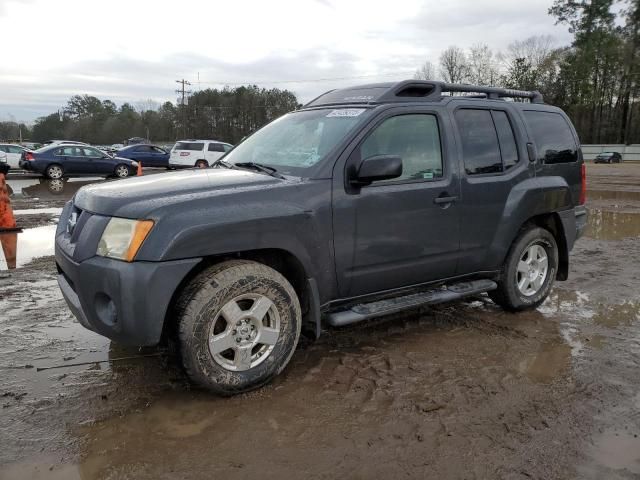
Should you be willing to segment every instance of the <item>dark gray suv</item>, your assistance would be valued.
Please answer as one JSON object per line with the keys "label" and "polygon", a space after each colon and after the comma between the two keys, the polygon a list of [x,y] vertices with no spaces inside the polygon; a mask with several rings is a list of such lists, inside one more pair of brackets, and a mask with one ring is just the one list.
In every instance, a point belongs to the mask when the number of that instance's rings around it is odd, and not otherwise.
{"label": "dark gray suv", "polygon": [[570,250],[586,225],[584,164],[576,131],[562,110],[545,104],[539,93],[411,80],[398,83],[374,84],[327,92],[299,109],[265,126],[207,169],[167,173],[84,187],[65,208],[55,237],[59,285],[73,313],[84,326],[123,344],[154,345],[169,337],[177,340],[185,369],[195,382],[220,394],[230,394],[261,386],[282,371],[292,356],[302,331],[317,337],[323,325],[340,326],[414,307],[486,292],[496,303],[512,311],[536,308],[547,297],[554,281],[567,279]]}

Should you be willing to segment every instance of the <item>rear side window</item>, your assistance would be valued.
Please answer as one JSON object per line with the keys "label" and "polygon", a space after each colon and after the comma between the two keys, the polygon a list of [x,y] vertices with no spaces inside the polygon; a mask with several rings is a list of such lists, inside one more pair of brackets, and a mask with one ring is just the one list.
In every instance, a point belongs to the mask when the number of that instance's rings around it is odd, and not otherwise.
{"label": "rear side window", "polygon": [[507,114],[501,110],[460,109],[455,112],[455,117],[462,141],[464,163],[466,173],[470,175],[493,173],[502,173],[515,165],[519,159],[515,136]]}
{"label": "rear side window", "polygon": [[178,150],[201,151],[205,150],[204,149],[204,143],[196,142],[178,142],[173,149]]}
{"label": "rear side window", "polygon": [[493,110],[492,114],[496,130],[498,134],[499,143],[504,170],[507,170],[515,165],[519,159],[515,138],[512,127],[507,115],[505,111],[497,111]]}
{"label": "rear side window", "polygon": [[225,152],[231,151],[232,147],[231,145],[223,144],[223,148]]}
{"label": "rear side window", "polygon": [[492,173],[499,173],[503,171],[502,163],[496,130],[493,123],[490,110],[459,109],[455,113],[455,119],[458,126],[462,141],[464,165],[466,173],[470,175]]}
{"label": "rear side window", "polygon": [[578,158],[577,151],[577,146],[572,132],[569,125],[564,117],[558,113],[526,110],[524,116],[530,130],[537,150],[538,158],[547,164],[567,163],[576,162]]}
{"label": "rear side window", "polygon": [[208,147],[208,151],[215,152],[223,152],[225,151],[222,144],[216,143],[210,143]]}

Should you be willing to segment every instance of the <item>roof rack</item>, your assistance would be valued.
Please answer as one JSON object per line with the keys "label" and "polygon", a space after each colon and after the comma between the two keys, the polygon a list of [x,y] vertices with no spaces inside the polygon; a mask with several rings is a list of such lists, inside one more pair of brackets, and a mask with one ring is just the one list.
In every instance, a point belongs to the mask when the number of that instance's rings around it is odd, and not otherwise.
{"label": "roof rack", "polygon": [[527,99],[532,103],[544,103],[542,95],[536,91],[528,91],[464,84],[452,84],[439,81],[423,80],[406,80],[401,82],[391,83],[383,83],[364,85],[328,91],[306,104],[305,107],[325,105],[364,104],[374,104],[398,102],[425,102],[442,101],[444,93],[471,93],[470,97],[484,96],[488,99],[519,98]]}

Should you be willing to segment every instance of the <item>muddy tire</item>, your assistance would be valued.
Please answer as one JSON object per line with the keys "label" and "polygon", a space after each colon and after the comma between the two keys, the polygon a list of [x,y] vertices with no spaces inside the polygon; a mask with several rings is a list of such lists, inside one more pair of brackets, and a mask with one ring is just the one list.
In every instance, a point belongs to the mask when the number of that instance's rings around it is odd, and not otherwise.
{"label": "muddy tire", "polygon": [[298,298],[292,286],[280,273],[265,265],[252,261],[234,260],[224,262],[208,268],[199,274],[186,286],[177,303],[177,315],[180,353],[185,370],[193,382],[217,394],[230,395],[254,389],[264,385],[283,370],[291,358],[299,339],[301,328],[301,311]]}
{"label": "muddy tire", "polygon": [[535,226],[531,226],[521,232],[512,245],[502,270],[497,289],[488,293],[490,297],[497,304],[510,311],[519,311],[537,308],[547,297],[553,285],[556,276],[558,265],[558,251],[555,239],[548,230]]}
{"label": "muddy tire", "polygon": [[46,178],[54,180],[56,179],[60,179],[62,178],[64,174],[64,170],[62,166],[58,164],[52,164],[46,167],[45,174]]}

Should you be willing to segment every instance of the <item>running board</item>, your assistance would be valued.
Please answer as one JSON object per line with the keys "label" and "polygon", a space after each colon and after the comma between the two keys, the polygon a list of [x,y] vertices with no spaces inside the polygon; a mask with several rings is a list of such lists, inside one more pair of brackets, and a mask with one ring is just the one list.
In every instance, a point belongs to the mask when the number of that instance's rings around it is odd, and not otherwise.
{"label": "running board", "polygon": [[435,289],[425,291],[368,303],[358,304],[348,309],[327,314],[327,320],[330,326],[339,327],[377,317],[395,313],[420,306],[447,302],[459,299],[469,295],[477,294],[496,289],[498,285],[493,281],[484,279],[457,283]]}

